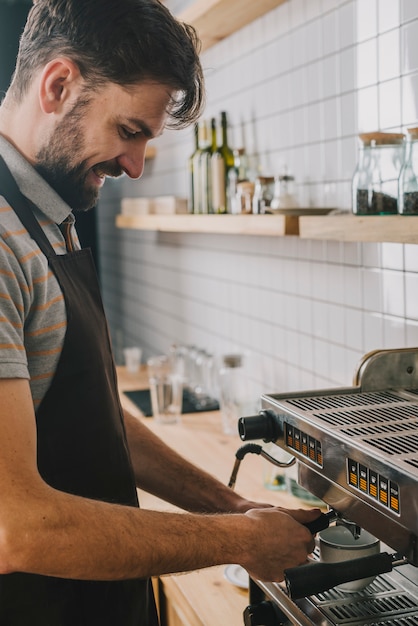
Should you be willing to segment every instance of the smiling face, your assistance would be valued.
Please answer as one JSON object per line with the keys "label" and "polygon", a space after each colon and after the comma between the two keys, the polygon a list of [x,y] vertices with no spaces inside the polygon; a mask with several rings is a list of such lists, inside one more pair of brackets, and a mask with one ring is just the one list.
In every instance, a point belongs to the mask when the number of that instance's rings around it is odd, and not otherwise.
{"label": "smiling face", "polygon": [[173,92],[167,86],[151,82],[145,82],[134,86],[122,87],[113,83],[109,83],[87,99],[81,95],[66,114],[57,123],[46,140],[37,152],[34,165],[40,174],[75,211],[83,211],[93,207],[97,202],[99,191],[104,182],[106,176],[117,177],[125,173],[132,178],[139,178],[143,172],[145,148],[148,140],[159,135],[163,132]]}

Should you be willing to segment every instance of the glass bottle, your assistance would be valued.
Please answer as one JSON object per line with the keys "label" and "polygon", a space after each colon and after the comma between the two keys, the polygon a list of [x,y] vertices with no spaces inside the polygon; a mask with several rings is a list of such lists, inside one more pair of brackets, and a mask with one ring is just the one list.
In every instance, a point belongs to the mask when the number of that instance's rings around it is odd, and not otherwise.
{"label": "glass bottle", "polygon": [[199,131],[198,122],[194,126],[194,150],[188,160],[189,186],[189,200],[188,207],[189,213],[196,213],[195,208],[197,191],[195,192],[195,185],[197,188],[198,182],[198,170],[197,166],[198,158],[198,154],[200,153],[199,142]]}
{"label": "glass bottle", "polygon": [[233,149],[234,161],[234,168],[236,169],[238,182],[250,180],[249,173],[249,168],[248,157],[246,153],[245,148]]}
{"label": "glass bottle", "polygon": [[211,150],[211,143],[209,129],[209,125],[207,120],[199,120],[199,152],[194,156],[193,167],[196,173],[195,180],[198,180],[194,194],[195,198],[194,207],[194,212],[199,214],[208,213],[211,205],[211,170],[210,166]]}
{"label": "glass bottle", "polygon": [[407,129],[408,135],[405,162],[401,170],[399,181],[399,191],[398,195],[399,207],[399,213],[403,215],[418,215],[418,182],[417,178],[418,174],[418,127]]}
{"label": "glass bottle", "polygon": [[229,170],[234,167],[234,157],[233,152],[228,143],[228,124],[226,112],[222,111],[221,117],[222,143],[212,155],[212,208],[214,213],[224,213],[231,212],[231,203],[228,191],[228,178]]}
{"label": "glass bottle", "polygon": [[252,212],[258,214],[263,214],[269,209],[271,202],[273,198],[274,188],[274,176],[258,176],[255,183],[255,188],[254,192]]}
{"label": "glass bottle", "polygon": [[236,213],[251,214],[252,212],[252,207],[254,194],[254,190],[255,186],[253,182],[247,181],[242,181],[237,184],[236,201]]}
{"label": "glass bottle", "polygon": [[375,215],[396,214],[398,210],[398,182],[400,171],[404,161],[404,143],[405,135],[400,133],[392,133],[374,132],[359,135],[360,142],[358,163],[352,179],[352,209],[354,214],[361,215]]}
{"label": "glass bottle", "polygon": [[[240,193],[240,184],[249,182],[248,173],[248,160],[244,148],[243,148],[233,150],[234,160],[234,166],[229,169],[227,184],[227,196],[229,200],[230,213],[234,214],[238,214],[242,212],[242,193]],[[243,212],[252,212],[252,210]],[[254,187],[253,183],[250,184]]]}

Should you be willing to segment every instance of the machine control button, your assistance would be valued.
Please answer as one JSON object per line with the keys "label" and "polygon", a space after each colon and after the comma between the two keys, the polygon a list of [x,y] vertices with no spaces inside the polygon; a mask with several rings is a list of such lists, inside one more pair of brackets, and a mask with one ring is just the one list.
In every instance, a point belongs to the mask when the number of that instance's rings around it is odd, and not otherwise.
{"label": "machine control button", "polygon": [[397,484],[392,481],[390,483],[390,499],[389,501],[390,509],[397,513],[401,512],[400,511],[400,507],[399,488],[398,484]]}
{"label": "machine control button", "polygon": [[359,467],[359,481],[358,486],[360,490],[361,491],[367,493],[368,491],[368,470],[366,466],[360,464]]}
{"label": "machine control button", "polygon": [[378,497],[378,475],[375,471],[369,470],[369,494],[372,498],[377,499]]}
{"label": "machine control button", "polygon": [[388,494],[389,488],[387,479],[381,476],[379,476],[379,500],[383,505],[388,506]]}
{"label": "machine control button", "polygon": [[356,488],[358,487],[358,464],[355,460],[348,459],[348,484]]}
{"label": "machine control button", "polygon": [[399,515],[400,513],[400,492],[399,485],[366,466],[350,458],[347,458],[347,481],[348,485],[378,501],[382,505]]}
{"label": "machine control button", "polygon": [[306,433],[286,422],[284,422],[284,438],[286,446],[292,450],[298,452],[309,460],[322,468],[323,464],[322,447],[321,442],[312,437]]}

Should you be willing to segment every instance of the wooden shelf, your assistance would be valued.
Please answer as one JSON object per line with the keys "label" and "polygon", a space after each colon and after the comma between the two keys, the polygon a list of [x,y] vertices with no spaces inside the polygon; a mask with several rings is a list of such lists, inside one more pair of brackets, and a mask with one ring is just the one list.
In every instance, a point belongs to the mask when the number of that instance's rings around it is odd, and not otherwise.
{"label": "wooden shelf", "polygon": [[207,215],[175,214],[166,215],[158,214],[133,216],[119,214],[116,219],[117,228],[122,228],[168,232],[177,232],[250,235],[273,236],[298,235],[298,217],[293,216],[265,215]]}
{"label": "wooden shelf", "polygon": [[345,242],[375,242],[418,243],[418,216],[356,216],[349,214],[318,216],[244,215],[160,215],[140,215],[132,216],[119,214],[115,220],[118,228],[172,232],[266,236],[286,236],[291,235],[306,239],[329,240]]}
{"label": "wooden shelf", "polygon": [[196,0],[176,17],[182,21],[195,26],[202,43],[202,51],[207,49],[243,27],[286,1],[287,0]]}
{"label": "wooden shelf", "polygon": [[320,217],[314,216],[300,216],[299,221],[299,237],[307,239],[333,240],[345,242],[384,242],[407,243],[418,243],[418,216],[389,215],[385,216],[357,216],[350,214],[330,215]]}
{"label": "wooden shelf", "polygon": [[153,145],[147,144],[145,152],[145,160],[151,160],[155,158],[156,156],[157,151],[155,146]]}

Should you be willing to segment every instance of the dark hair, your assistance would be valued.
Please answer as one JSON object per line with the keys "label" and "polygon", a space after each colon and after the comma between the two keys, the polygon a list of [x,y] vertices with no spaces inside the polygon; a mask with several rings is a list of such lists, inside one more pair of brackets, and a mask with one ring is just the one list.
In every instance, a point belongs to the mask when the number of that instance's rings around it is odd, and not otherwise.
{"label": "dark hair", "polygon": [[35,71],[57,56],[66,56],[76,62],[88,87],[93,90],[109,82],[125,85],[131,85],[146,80],[152,80],[168,86],[177,93],[169,109],[170,127],[183,127],[196,121],[201,113],[204,101],[203,73],[199,59],[199,40],[193,27],[176,20],[165,6],[157,0],[35,0],[21,38],[16,67],[10,91],[14,99],[21,101],[29,87]]}

